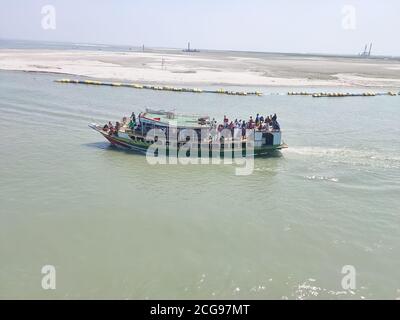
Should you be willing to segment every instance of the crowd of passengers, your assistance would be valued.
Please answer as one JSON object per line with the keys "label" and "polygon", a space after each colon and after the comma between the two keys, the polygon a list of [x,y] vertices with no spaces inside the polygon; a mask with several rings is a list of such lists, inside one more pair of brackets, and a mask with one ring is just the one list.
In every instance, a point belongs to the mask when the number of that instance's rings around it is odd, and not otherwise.
{"label": "crowd of passengers", "polygon": [[103,131],[107,131],[109,135],[117,134],[121,127],[127,127],[133,131],[136,127],[137,129],[136,116],[134,111],[129,119],[129,123],[127,117],[123,117],[121,122],[116,122],[115,126],[113,125],[111,121],[109,121],[107,125],[106,123],[103,127]]}
{"label": "crowd of passengers", "polygon": [[217,126],[217,122],[214,118],[211,122],[211,126],[218,129],[218,131],[222,131],[222,130],[227,128],[232,130],[235,129],[247,129],[264,130],[271,131],[269,130],[279,131],[280,129],[279,123],[278,123],[276,114],[264,117],[264,116],[257,114],[255,118],[252,116],[247,120],[241,120],[236,119],[230,122],[226,115],[224,116],[223,123]]}
{"label": "crowd of passengers", "polygon": [[[246,129],[253,129],[261,131],[280,131],[280,126],[277,120],[277,114],[267,116],[265,117],[261,115],[257,114],[255,118],[252,116],[247,120],[241,120],[236,119],[230,122],[226,115],[224,116],[223,123],[218,125],[214,117],[210,123],[211,129],[217,129],[219,133],[224,129],[229,129],[233,131],[235,129],[241,129],[243,138],[246,134]],[[110,121],[104,125],[103,130],[107,132],[110,135],[117,134],[121,127],[127,127],[132,130],[136,130],[141,123],[137,123],[135,113],[133,112],[128,123],[128,118],[124,116],[121,122],[116,122],[115,127]]]}

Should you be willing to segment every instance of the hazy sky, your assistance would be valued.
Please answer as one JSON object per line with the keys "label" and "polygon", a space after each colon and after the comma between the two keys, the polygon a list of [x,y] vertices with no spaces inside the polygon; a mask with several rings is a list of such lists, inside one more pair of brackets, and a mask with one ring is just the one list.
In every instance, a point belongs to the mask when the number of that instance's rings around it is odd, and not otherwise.
{"label": "hazy sky", "polygon": [[[367,42],[374,42],[373,54],[400,55],[399,31],[400,27],[400,0],[332,0],[328,1],[314,0],[199,0],[195,1],[173,0],[166,1],[158,0],[137,1],[133,0],[45,0],[0,0],[0,38],[57,41],[79,43],[96,43],[130,45],[134,46],[143,45],[157,47],[184,47],[189,40],[195,48],[284,52],[309,52],[355,54],[361,51]],[[41,12],[43,5],[53,5],[56,13],[56,30],[46,30],[42,28],[42,20],[44,16]],[[351,7],[355,9],[354,20]]]}

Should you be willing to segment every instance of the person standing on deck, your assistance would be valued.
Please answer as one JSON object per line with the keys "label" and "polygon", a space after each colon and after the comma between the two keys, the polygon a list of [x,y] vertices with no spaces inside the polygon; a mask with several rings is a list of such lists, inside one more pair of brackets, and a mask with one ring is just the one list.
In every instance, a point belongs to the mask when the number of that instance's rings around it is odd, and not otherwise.
{"label": "person standing on deck", "polygon": [[136,122],[131,118],[130,122],[129,123],[128,127],[133,131],[136,125]]}
{"label": "person standing on deck", "polygon": [[245,120],[244,121],[243,119],[241,128],[242,132],[242,139],[245,139],[246,135],[246,128],[247,126]]}

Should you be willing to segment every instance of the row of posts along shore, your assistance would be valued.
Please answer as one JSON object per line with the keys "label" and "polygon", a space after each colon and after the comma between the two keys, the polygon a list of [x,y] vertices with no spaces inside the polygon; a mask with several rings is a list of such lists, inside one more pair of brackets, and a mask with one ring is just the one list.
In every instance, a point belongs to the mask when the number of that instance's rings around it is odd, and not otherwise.
{"label": "row of posts along shore", "polygon": [[[262,96],[263,93],[256,91],[249,92],[243,91],[234,91],[222,89],[209,90],[194,88],[177,87],[167,86],[160,86],[130,83],[112,82],[104,82],[92,80],[63,79],[62,79],[54,81],[60,83],[66,83],[90,85],[121,87],[125,87],[139,89],[143,89],[165,91],[183,92],[200,93],[211,93],[242,96]],[[330,92],[311,92],[301,91],[299,92],[287,92],[287,95],[294,96],[310,96],[315,98],[330,97],[360,97],[385,96],[399,96],[400,92],[389,91],[387,92],[364,92],[360,93]]]}

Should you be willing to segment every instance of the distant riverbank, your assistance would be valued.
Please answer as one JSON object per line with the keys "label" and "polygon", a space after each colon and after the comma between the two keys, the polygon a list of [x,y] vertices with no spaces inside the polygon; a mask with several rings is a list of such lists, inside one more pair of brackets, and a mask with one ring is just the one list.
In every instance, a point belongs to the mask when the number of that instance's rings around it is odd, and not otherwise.
{"label": "distant riverbank", "polygon": [[204,86],[215,85],[249,86],[270,87],[320,86],[394,88],[400,88],[400,61],[388,59],[371,59],[344,57],[316,56],[285,54],[209,51],[190,53],[185,53],[179,50],[124,51],[39,49],[0,49],[0,69],[25,71],[58,73],[102,79],[125,80],[142,83],[150,83],[192,86],[200,85]]}

